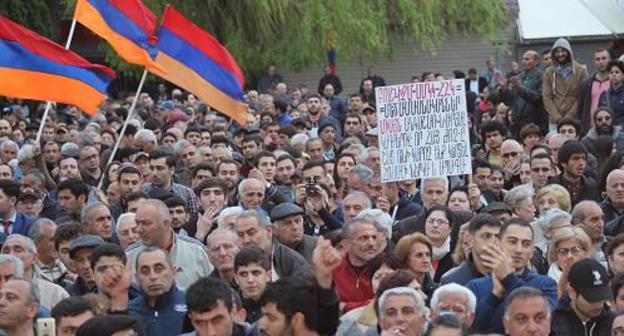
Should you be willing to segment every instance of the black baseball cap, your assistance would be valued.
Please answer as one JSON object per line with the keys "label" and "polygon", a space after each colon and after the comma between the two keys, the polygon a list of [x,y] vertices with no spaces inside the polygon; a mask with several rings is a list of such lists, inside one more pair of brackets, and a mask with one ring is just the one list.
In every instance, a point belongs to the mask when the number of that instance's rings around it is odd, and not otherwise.
{"label": "black baseball cap", "polygon": [[612,299],[612,293],[609,284],[609,277],[606,268],[596,260],[589,258],[587,258],[574,263],[569,272],[568,279],[572,288],[588,302],[593,303]]}

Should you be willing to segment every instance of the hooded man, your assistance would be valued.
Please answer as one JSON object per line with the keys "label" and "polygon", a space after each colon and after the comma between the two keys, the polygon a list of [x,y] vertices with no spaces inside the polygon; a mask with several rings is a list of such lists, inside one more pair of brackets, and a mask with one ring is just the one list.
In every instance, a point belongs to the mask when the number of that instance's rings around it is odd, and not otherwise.
{"label": "hooded man", "polygon": [[586,67],[574,61],[574,57],[569,41],[563,38],[559,38],[554,44],[551,51],[553,65],[545,70],[543,86],[543,95],[544,105],[548,114],[549,122],[549,127],[551,131],[556,129],[556,123],[563,117],[567,116],[575,118],[577,113],[577,88],[588,76]]}

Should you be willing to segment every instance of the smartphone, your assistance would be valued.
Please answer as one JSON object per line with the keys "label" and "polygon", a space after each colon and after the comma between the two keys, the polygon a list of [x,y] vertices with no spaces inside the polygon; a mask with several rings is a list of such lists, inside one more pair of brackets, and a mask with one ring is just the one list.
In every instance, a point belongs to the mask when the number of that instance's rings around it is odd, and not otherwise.
{"label": "smartphone", "polygon": [[36,320],[36,331],[37,331],[36,335],[39,336],[54,336],[56,335],[55,320],[54,318],[40,318]]}

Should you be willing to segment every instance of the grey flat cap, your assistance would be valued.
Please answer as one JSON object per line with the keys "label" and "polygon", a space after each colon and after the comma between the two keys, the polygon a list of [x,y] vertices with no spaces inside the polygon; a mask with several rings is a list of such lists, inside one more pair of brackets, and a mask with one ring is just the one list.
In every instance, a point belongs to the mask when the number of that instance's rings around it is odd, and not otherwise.
{"label": "grey flat cap", "polygon": [[94,248],[100,245],[105,243],[103,239],[99,236],[95,235],[82,235],[76,239],[70,244],[69,251],[70,258],[74,258],[75,253],[79,250],[85,248]]}
{"label": "grey flat cap", "polygon": [[292,203],[282,203],[273,208],[270,214],[271,220],[273,222],[292,216],[304,214],[304,210],[296,204]]}

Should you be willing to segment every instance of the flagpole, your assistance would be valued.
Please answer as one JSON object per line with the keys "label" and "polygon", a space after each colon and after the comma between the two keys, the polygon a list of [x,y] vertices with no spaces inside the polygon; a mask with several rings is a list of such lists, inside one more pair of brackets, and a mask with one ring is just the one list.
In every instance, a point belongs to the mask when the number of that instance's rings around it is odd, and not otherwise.
{"label": "flagpole", "polygon": [[[47,118],[52,105],[52,101],[47,101],[43,116],[42,117],[40,126],[37,135],[36,140],[36,144],[39,144],[41,137],[45,124],[45,122]],[[66,41],[65,48],[67,50],[69,50],[71,45],[77,21],[74,18],[70,27],[70,30]]]}
{"label": "flagpole", "polygon": [[132,116],[138,102],[139,94],[140,96],[148,72],[145,68],[140,81],[140,82],[134,97],[129,111],[126,119],[120,132],[115,145],[112,150],[109,158],[101,177],[97,187],[99,189],[101,189],[104,181],[105,172],[108,167],[113,161],[120,144],[130,120],[131,120]]}

